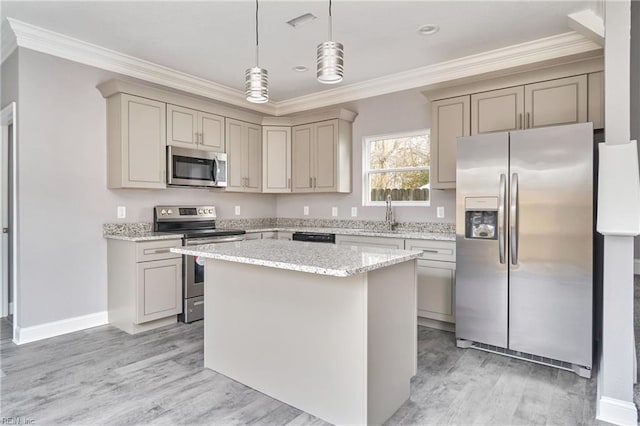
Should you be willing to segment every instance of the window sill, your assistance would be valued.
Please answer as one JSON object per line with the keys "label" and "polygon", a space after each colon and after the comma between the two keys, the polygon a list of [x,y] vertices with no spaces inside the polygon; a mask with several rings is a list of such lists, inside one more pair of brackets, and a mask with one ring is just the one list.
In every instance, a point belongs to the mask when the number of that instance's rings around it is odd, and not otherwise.
{"label": "window sill", "polygon": [[[430,201],[392,201],[392,207],[430,207]],[[375,206],[385,207],[387,202],[381,201],[373,202],[369,201],[363,204],[364,207]]]}

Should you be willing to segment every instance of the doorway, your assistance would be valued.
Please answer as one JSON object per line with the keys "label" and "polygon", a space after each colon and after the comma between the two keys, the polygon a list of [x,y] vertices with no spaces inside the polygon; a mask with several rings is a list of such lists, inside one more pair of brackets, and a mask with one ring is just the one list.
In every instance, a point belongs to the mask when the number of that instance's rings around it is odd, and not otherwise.
{"label": "doorway", "polygon": [[1,145],[0,150],[0,265],[0,315],[2,321],[7,321],[11,324],[13,340],[16,341],[17,319],[17,249],[16,220],[17,216],[16,177],[17,154],[16,145],[17,140],[16,103],[13,102],[0,110]]}

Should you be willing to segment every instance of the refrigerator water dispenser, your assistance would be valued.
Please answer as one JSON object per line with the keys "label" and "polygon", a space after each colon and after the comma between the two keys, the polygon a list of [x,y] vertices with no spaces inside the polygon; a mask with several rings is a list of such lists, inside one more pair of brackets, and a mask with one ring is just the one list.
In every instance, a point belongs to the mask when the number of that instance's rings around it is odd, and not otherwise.
{"label": "refrigerator water dispenser", "polygon": [[465,200],[465,237],[469,239],[478,239],[497,240],[497,235],[498,197],[467,197]]}

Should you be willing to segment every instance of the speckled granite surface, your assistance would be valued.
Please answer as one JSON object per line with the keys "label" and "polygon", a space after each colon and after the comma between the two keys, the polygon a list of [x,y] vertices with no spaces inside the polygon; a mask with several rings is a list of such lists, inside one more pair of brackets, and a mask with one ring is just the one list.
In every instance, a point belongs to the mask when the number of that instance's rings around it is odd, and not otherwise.
{"label": "speckled granite surface", "polygon": [[455,233],[433,232],[390,231],[392,232],[363,229],[335,228],[322,228],[298,227],[272,226],[274,227],[252,228],[246,228],[247,233],[258,232],[271,232],[275,231],[286,232],[307,232],[330,233],[338,235],[347,235],[373,237],[397,238],[406,239],[415,239],[441,241],[455,241],[456,237]]}
{"label": "speckled granite surface", "polygon": [[181,234],[170,234],[153,232],[153,223],[137,222],[135,223],[117,223],[103,224],[103,234],[105,238],[136,242],[160,240],[175,239],[181,239],[183,235]]}
{"label": "speckled granite surface", "polygon": [[420,256],[422,252],[417,251],[335,245],[279,240],[252,240],[240,242],[193,246],[180,248],[172,248],[171,252],[234,262],[330,276],[343,277],[359,274],[414,259]]}

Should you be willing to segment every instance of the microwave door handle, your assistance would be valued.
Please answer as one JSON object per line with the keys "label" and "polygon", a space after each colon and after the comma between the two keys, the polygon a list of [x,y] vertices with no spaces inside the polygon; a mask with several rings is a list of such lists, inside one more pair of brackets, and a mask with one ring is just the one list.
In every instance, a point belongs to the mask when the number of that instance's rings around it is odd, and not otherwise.
{"label": "microwave door handle", "polygon": [[215,157],[213,160],[212,174],[211,172],[212,181],[215,183],[217,182],[217,171],[218,165],[217,160]]}

